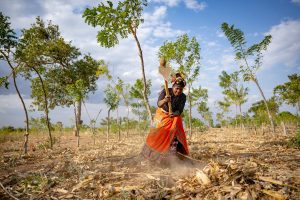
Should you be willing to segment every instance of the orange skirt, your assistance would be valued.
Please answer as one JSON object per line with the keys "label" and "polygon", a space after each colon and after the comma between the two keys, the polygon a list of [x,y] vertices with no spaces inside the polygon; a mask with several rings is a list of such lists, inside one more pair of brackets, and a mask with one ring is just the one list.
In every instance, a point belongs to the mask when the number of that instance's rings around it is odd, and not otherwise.
{"label": "orange skirt", "polygon": [[188,146],[185,133],[183,128],[182,119],[180,116],[178,116],[171,118],[168,115],[168,113],[163,112],[161,108],[156,109],[156,114],[154,118],[154,123],[146,140],[146,143],[142,151],[142,155],[147,158],[151,160],[156,160],[161,157],[165,157],[169,153],[170,147],[172,143],[176,138],[177,142],[178,140],[177,151],[183,154],[188,155],[189,153]]}

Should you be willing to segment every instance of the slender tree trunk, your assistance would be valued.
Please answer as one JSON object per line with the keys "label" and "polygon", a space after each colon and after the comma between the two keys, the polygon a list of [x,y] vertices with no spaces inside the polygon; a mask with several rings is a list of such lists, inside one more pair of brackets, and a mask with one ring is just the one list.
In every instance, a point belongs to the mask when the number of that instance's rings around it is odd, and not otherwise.
{"label": "slender tree trunk", "polygon": [[45,87],[44,82],[40,74],[36,68],[34,67],[32,67],[33,69],[37,74],[41,83],[42,88],[44,96],[45,106],[45,110],[46,120],[48,131],[50,142],[50,146],[52,150],[53,147],[53,143],[51,131],[51,126],[49,118],[49,117],[48,100],[46,91]]}
{"label": "slender tree trunk", "polygon": [[15,69],[10,61],[8,56],[4,53],[2,53],[2,54],[7,62],[12,71],[13,77],[14,86],[18,95],[18,96],[21,101],[23,108],[23,109],[25,113],[26,121],[25,120],[26,124],[24,138],[24,146],[23,144],[24,152],[25,156],[28,152],[28,146],[29,128],[29,121],[28,112],[24,101],[18,88],[16,80],[17,75]]}
{"label": "slender tree trunk", "polygon": [[119,142],[121,139],[121,135],[120,126],[120,122],[118,108],[117,110],[117,119],[118,133],[118,138]]}
{"label": "slender tree trunk", "polygon": [[79,136],[78,129],[79,131],[79,126],[77,118],[76,104],[74,102],[74,110],[75,124],[75,135],[77,138],[77,147],[79,147]]}
{"label": "slender tree trunk", "polygon": [[190,139],[192,139],[192,103],[190,91],[190,84],[188,87],[188,95],[189,109],[189,129]]}
{"label": "slender tree trunk", "polygon": [[281,121],[281,125],[283,130],[283,133],[286,137],[287,133],[286,127],[284,121]]}
{"label": "slender tree trunk", "polygon": [[144,87],[143,90],[143,95],[146,107],[148,114],[148,116],[150,120],[151,125],[153,124],[153,120],[152,115],[148,98],[147,91],[147,83],[146,79],[144,63],[143,54],[140,43],[137,36],[136,32],[131,25],[130,28],[131,30],[137,45],[139,53],[140,61],[141,61],[142,77]]}
{"label": "slender tree trunk", "polygon": [[129,133],[129,106],[127,106],[127,131],[126,136],[128,139]]}
{"label": "slender tree trunk", "polygon": [[254,81],[258,88],[262,97],[263,97],[264,104],[265,104],[268,115],[270,122],[271,128],[274,135],[275,133],[275,128],[273,119],[270,112],[269,108],[267,104],[267,101],[261,88],[259,84],[257,79],[256,78],[252,81]]}
{"label": "slender tree trunk", "polygon": [[240,114],[240,118],[241,128],[244,129],[245,128],[244,125],[243,120],[242,111],[241,104],[238,104]]}
{"label": "slender tree trunk", "polygon": [[297,103],[298,106],[297,115],[298,116],[300,112],[300,99]]}
{"label": "slender tree trunk", "polygon": [[14,86],[18,95],[18,96],[22,103],[23,109],[25,113],[26,119],[26,127],[24,137],[24,154],[27,154],[28,150],[28,145],[29,129],[29,119],[27,109],[24,101],[21,95],[16,82],[16,73],[14,69],[14,67],[13,69],[11,65],[11,67],[13,72],[13,78]]}
{"label": "slender tree trunk", "polygon": [[76,129],[77,143],[77,147],[79,147],[80,140],[80,136],[81,120],[81,111],[82,105],[82,101],[81,99],[79,100],[75,103],[76,107],[76,125],[77,123]]}
{"label": "slender tree trunk", "polygon": [[106,141],[108,142],[109,141],[109,137],[110,125],[110,113],[111,109],[108,110],[108,114],[107,127],[107,132]]}
{"label": "slender tree trunk", "polygon": [[237,104],[235,104],[235,129],[237,129]]}

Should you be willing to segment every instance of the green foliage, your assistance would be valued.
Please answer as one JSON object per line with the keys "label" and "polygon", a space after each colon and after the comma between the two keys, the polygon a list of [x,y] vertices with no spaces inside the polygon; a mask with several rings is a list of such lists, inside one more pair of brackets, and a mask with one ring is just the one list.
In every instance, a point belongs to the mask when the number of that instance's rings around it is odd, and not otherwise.
{"label": "green foliage", "polygon": [[[236,52],[236,58],[237,60],[241,60],[245,63],[240,65],[240,71],[242,72],[244,80],[247,81],[251,80],[256,81],[256,74],[257,70],[261,67],[262,62],[261,62],[263,57],[262,54],[263,51],[266,50],[271,41],[271,35],[269,35],[265,36],[263,40],[257,44],[254,44],[248,48],[246,46],[246,41],[244,35],[244,34],[240,29],[236,28],[232,24],[231,26],[226,23],[221,24],[221,28]],[[248,58],[251,58],[250,57],[254,59],[254,64],[250,66],[249,63]]]}
{"label": "green foliage", "polygon": [[[9,17],[5,16],[4,16],[2,12],[0,12],[0,60],[4,60],[8,62],[10,62],[9,59],[12,49],[15,48],[18,43],[16,35],[13,29],[11,28],[9,20]],[[0,86],[1,88],[4,84],[4,86],[7,90],[9,86],[8,76],[2,76],[4,77],[0,77]]]}
{"label": "green foliage", "polygon": [[19,182],[18,180],[18,186],[22,188],[26,188],[27,191],[33,192],[41,192],[45,190],[50,185],[56,185],[59,181],[59,177],[49,178],[47,176],[43,175],[40,173],[37,174],[32,174],[28,175],[20,180]]}
{"label": "green foliage", "polygon": [[136,34],[134,33],[141,23],[143,23],[143,19],[141,18],[143,7],[147,5],[147,0],[126,0],[124,1],[119,1],[117,5],[114,5],[112,1],[108,1],[105,3],[101,2],[97,7],[89,8],[86,9],[83,14],[83,18],[85,19],[85,22],[94,27],[98,26],[102,29],[98,32],[97,39],[101,46],[109,48],[114,46],[119,43],[118,35],[122,38],[127,38],[129,33]]}
{"label": "green foliage", "polygon": [[191,40],[190,40],[187,34],[183,34],[185,35],[179,36],[175,42],[165,42],[163,46],[160,47],[158,55],[160,57],[164,57],[167,61],[171,62],[174,61],[177,65],[178,63],[179,67],[178,71],[185,75],[185,80],[186,78],[187,84],[191,86],[192,84],[199,74],[200,66],[200,46],[198,42],[194,36]]}
{"label": "green foliage", "polygon": [[298,105],[298,111],[300,111],[300,76],[295,73],[288,76],[288,77],[290,81],[288,82],[286,82],[281,85],[276,86],[274,89],[274,94],[277,94],[285,103],[290,104],[294,106]]}
{"label": "green foliage", "polygon": [[3,59],[3,53],[8,51],[13,48],[17,45],[17,38],[15,33],[13,29],[11,28],[9,20],[9,17],[5,16],[4,16],[2,12],[0,12],[0,52],[1,52],[0,56],[0,60]]}
{"label": "green foliage", "polygon": [[200,85],[199,88],[192,88],[190,96],[191,96],[191,100],[192,106],[197,105],[198,105],[202,102],[207,102],[208,98],[208,90],[203,88],[202,89]]}
{"label": "green foliage", "polygon": [[206,122],[212,127],[213,125],[212,111],[211,113],[208,106],[207,107],[207,102],[200,102],[197,107],[197,110]]}
{"label": "green foliage", "polygon": [[0,86],[1,88],[4,84],[4,86],[7,90],[9,86],[8,77],[9,76],[3,76],[5,77],[0,77]]}
{"label": "green foliage", "polygon": [[286,123],[292,123],[296,124],[297,122],[300,123],[300,117],[293,114],[287,111],[282,111],[284,112],[280,112],[277,116],[276,118],[278,122],[279,121],[284,121]]}
{"label": "green foliage", "polygon": [[300,148],[300,129],[298,129],[295,136],[293,137],[289,140],[288,145],[289,147],[293,147]]}
{"label": "green foliage", "polygon": [[112,86],[108,85],[104,92],[105,94],[105,96],[104,100],[105,104],[109,107],[109,110],[114,110],[118,107],[120,99],[118,95]]}
{"label": "green foliage", "polygon": [[[265,106],[264,101],[258,101],[258,102],[251,104],[253,105],[249,108],[248,112],[253,114],[253,118],[255,123],[261,125],[259,124],[265,123],[268,119],[268,114],[265,108]],[[271,115],[275,117],[279,110],[279,103],[273,95],[273,97],[266,101],[269,108],[270,112]]]}
{"label": "green foliage", "polygon": [[117,91],[122,97],[126,106],[129,106],[129,101],[130,95],[129,91],[130,89],[130,84],[124,84],[124,81],[122,80],[118,77],[118,80],[116,86],[115,84],[115,88]]}
{"label": "green foliage", "polygon": [[204,124],[200,119],[196,118],[192,118],[192,126],[196,128],[199,128],[204,127]]}
{"label": "green foliage", "polygon": [[[37,145],[37,148],[42,150],[51,149],[51,144],[50,139],[48,139],[42,142]],[[59,139],[56,137],[52,137],[52,145],[59,143]]]}
{"label": "green foliage", "polygon": [[[144,101],[143,92],[143,83],[142,79],[137,79],[134,84],[130,89],[129,91],[130,99],[136,102],[134,102],[130,104],[132,108],[132,112],[136,115],[141,119],[146,120],[148,116],[147,117],[147,113],[146,102]],[[151,92],[150,87],[151,89],[151,80],[149,79],[148,78],[146,91],[148,96],[149,96]]]}
{"label": "green foliage", "polygon": [[12,126],[5,126],[0,129],[0,133],[5,134],[14,132],[17,130]]}
{"label": "green foliage", "polygon": [[244,88],[244,87],[240,82],[239,73],[237,72],[230,74],[226,73],[228,72],[222,71],[222,74],[218,76],[220,80],[219,85],[224,89],[222,93],[224,94],[226,99],[232,102],[237,105],[241,105],[245,103],[247,99],[246,100],[246,96],[248,95],[248,88]]}
{"label": "green foliage", "polygon": [[44,117],[37,118],[33,118],[31,117],[29,121],[29,125],[30,125],[32,131],[42,131],[47,129],[47,125],[46,118]]}

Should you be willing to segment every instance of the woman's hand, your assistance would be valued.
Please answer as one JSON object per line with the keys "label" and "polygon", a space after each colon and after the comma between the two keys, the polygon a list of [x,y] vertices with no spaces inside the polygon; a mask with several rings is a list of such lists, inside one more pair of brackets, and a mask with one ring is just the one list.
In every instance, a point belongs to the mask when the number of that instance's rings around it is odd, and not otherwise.
{"label": "woman's hand", "polygon": [[166,95],[164,99],[165,104],[166,103],[171,102],[171,96],[170,95],[168,96]]}
{"label": "woman's hand", "polygon": [[169,116],[171,118],[179,116],[177,115],[179,114],[170,113]]}

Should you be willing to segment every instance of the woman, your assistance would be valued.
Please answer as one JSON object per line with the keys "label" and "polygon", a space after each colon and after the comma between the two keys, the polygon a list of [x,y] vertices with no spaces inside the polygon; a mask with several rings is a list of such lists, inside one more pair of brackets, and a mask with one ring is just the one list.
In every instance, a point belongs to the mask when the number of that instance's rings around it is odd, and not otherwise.
{"label": "woman", "polygon": [[[169,89],[170,96],[166,96],[165,90],[162,90],[159,96],[157,104],[158,106],[154,120],[154,127],[150,129],[150,132],[146,140],[146,144],[143,148],[142,153],[143,156],[151,161],[154,161],[158,163],[167,164],[171,157],[175,156],[177,151],[181,153],[181,154],[188,155],[189,153],[186,137],[183,127],[181,115],[183,111],[186,100],[186,96],[183,92],[183,88],[186,86],[186,82],[178,72],[173,79],[172,84],[172,88]],[[168,102],[171,102],[172,108],[172,113],[168,113]]]}

